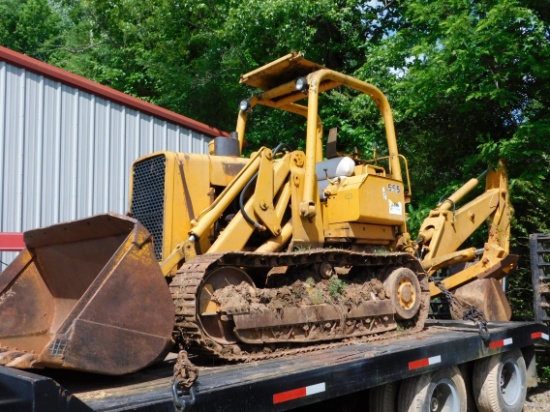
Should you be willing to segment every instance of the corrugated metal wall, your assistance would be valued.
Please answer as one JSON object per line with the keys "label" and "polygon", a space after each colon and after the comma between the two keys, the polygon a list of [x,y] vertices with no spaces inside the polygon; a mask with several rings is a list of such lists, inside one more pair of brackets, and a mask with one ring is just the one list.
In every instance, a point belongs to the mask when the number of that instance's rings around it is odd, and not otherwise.
{"label": "corrugated metal wall", "polygon": [[[30,229],[85,217],[109,211],[124,213],[128,207],[128,179],[132,161],[146,154],[161,150],[206,153],[211,137],[98,96],[0,60],[0,232],[20,232]],[[0,252],[0,260],[7,264],[15,257],[15,253]]]}

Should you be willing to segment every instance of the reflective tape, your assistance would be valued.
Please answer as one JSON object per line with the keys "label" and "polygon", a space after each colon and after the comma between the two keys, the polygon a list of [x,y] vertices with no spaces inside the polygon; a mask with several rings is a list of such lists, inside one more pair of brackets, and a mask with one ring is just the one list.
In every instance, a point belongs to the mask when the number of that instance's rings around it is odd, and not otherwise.
{"label": "reflective tape", "polygon": [[316,394],[321,393],[326,391],[326,386],[324,382],[322,383],[316,384],[284,392],[278,393],[273,395],[273,404],[277,404],[297,399]]}
{"label": "reflective tape", "polygon": [[409,370],[413,370],[424,367],[436,364],[441,363],[442,359],[440,355],[432,357],[409,362],[408,366]]}
{"label": "reflective tape", "polygon": [[536,332],[531,334],[531,339],[535,340],[536,339],[543,339],[547,341],[550,340],[550,338],[548,334],[541,332]]}
{"label": "reflective tape", "polygon": [[511,338],[507,338],[502,340],[492,342],[489,344],[489,348],[492,349],[494,349],[510,345],[513,343],[513,339]]}

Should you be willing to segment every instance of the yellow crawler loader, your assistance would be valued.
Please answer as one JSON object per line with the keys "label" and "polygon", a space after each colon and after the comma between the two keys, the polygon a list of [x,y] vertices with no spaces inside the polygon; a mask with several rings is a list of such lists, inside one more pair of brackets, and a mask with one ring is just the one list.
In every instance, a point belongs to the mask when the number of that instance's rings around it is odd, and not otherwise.
{"label": "yellow crawler loader", "polygon": [[[421,330],[428,315],[430,298],[447,290],[481,310],[489,320],[508,320],[511,313],[499,281],[515,267],[515,257],[508,253],[510,207],[505,169],[501,164],[487,173],[485,192],[460,208],[455,207],[480,181],[473,179],[431,211],[414,240],[407,231],[405,208],[412,194],[406,160],[398,151],[391,110],[386,97],[375,86],[308,61],[299,53],[292,53],[242,76],[240,82],[261,90],[241,102],[234,136],[214,138],[210,155],[159,151],[133,163],[130,210],[127,216],[111,214],[25,232],[26,248],[0,276],[0,364],[21,368],[63,368],[107,374],[121,374],[136,371],[163,357],[175,344],[199,353],[230,360],[258,359],[335,344],[344,339],[371,339]],[[388,155],[371,159],[335,152],[335,130],[329,131],[325,154],[319,95],[337,88],[347,88],[371,98],[379,109],[385,128]],[[241,157],[248,117],[259,104],[305,117],[305,152],[281,146],[271,149],[263,147],[247,158]],[[482,248],[458,249],[483,222],[489,222],[489,238]],[[429,279],[437,270],[465,262],[464,268],[436,285]]]}

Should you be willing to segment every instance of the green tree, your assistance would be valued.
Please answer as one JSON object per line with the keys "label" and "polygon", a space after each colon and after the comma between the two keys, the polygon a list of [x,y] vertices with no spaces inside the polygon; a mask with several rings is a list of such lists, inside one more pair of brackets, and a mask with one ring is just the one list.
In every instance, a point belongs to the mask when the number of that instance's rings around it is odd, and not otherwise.
{"label": "green tree", "polygon": [[[515,211],[512,236],[513,249],[523,257],[523,266],[528,268],[527,237],[529,233],[549,230],[550,224],[545,208],[549,200],[550,187],[548,182],[549,160],[545,142],[549,134],[550,34],[547,2],[521,2],[513,0],[493,0],[481,2],[465,0],[442,1],[433,0],[402,3],[398,6],[402,14],[402,27],[370,50],[369,58],[359,73],[382,84],[393,102],[402,149],[408,155],[412,169],[416,171],[414,213],[425,212],[436,197],[456,187],[459,182],[483,169],[483,164],[494,162],[500,157],[506,158],[511,180],[511,196]],[[528,269],[512,278],[518,291],[528,290],[530,275]],[[521,296],[515,302],[528,302],[520,311],[527,312],[530,308],[530,297]]]}
{"label": "green tree", "polygon": [[[308,58],[318,61],[334,69],[350,72],[364,63],[363,43],[367,37],[370,41],[380,40],[393,24],[392,13],[383,14],[386,25],[369,23],[383,6],[370,6],[361,1],[323,0],[275,0],[268,2],[259,0],[198,2],[189,0],[178,1],[155,0],[146,4],[135,0],[114,1],[92,0],[81,2],[66,0],[60,3],[67,11],[73,23],[65,38],[67,52],[58,54],[52,62],[69,70],[215,126],[228,130],[234,127],[237,102],[251,92],[237,84],[239,75],[292,50],[304,50]],[[250,136],[253,142],[281,132],[283,123],[271,119],[265,122],[269,130],[261,137]]]}
{"label": "green tree", "polygon": [[61,16],[55,8],[52,8],[47,0],[0,0],[0,40],[0,44],[14,50],[42,60],[47,60],[52,52],[58,47],[61,41],[60,35],[62,32],[62,20]]}

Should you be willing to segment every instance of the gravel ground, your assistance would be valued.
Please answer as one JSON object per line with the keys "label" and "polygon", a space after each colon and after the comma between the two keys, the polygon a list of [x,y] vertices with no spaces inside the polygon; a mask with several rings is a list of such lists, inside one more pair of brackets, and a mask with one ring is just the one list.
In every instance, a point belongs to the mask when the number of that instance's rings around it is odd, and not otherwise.
{"label": "gravel ground", "polygon": [[540,385],[536,388],[530,388],[528,391],[525,406],[523,412],[545,412],[550,411],[550,386],[544,385]]}

